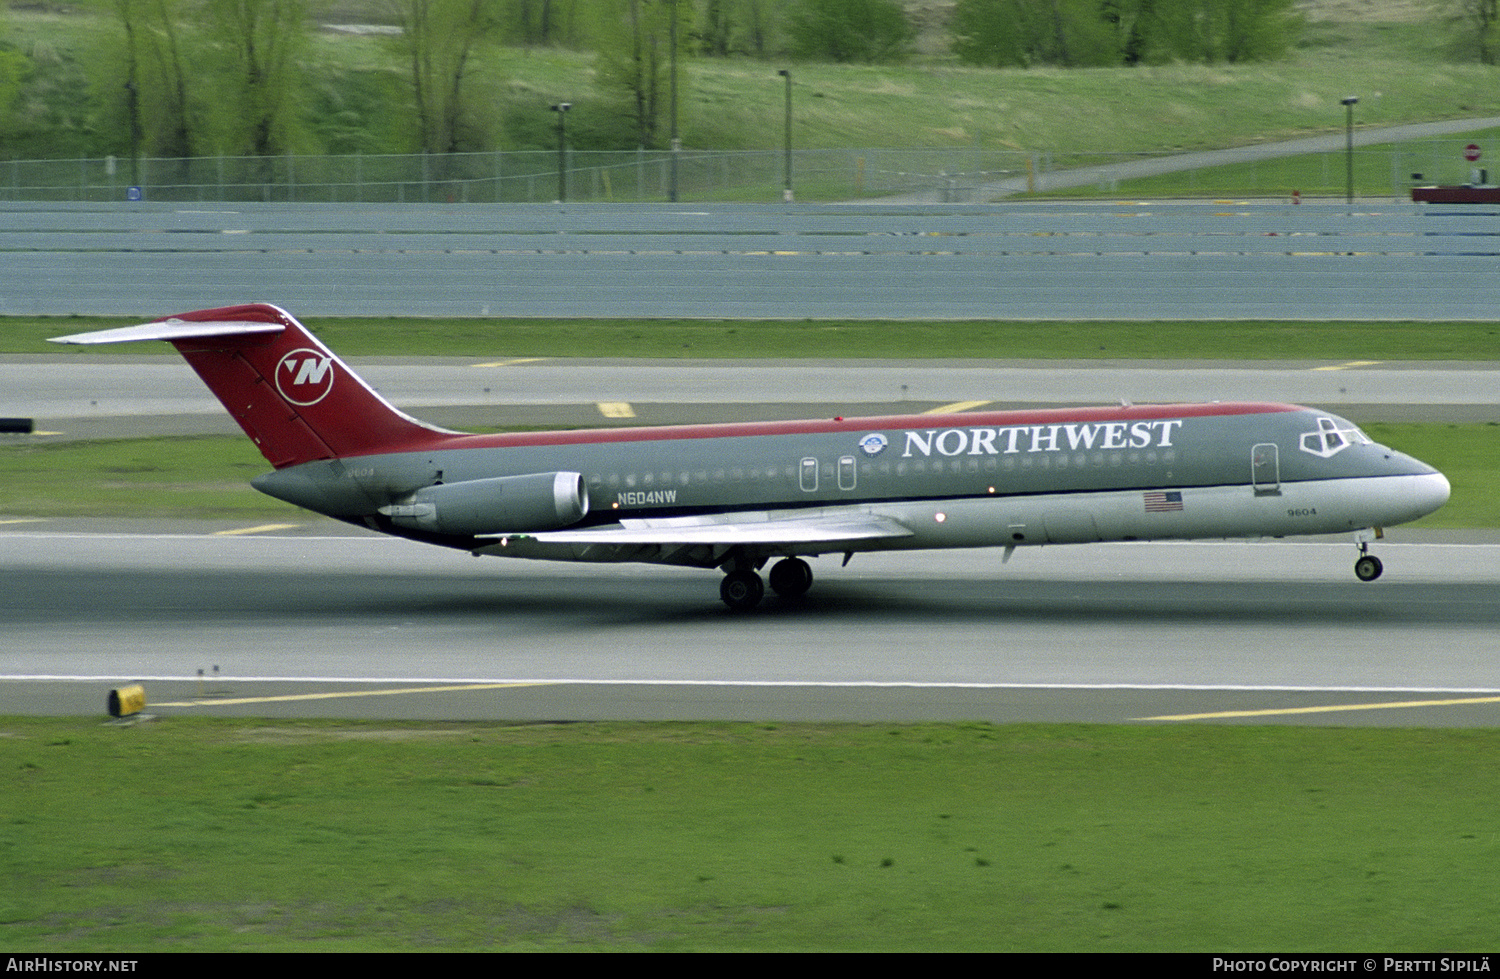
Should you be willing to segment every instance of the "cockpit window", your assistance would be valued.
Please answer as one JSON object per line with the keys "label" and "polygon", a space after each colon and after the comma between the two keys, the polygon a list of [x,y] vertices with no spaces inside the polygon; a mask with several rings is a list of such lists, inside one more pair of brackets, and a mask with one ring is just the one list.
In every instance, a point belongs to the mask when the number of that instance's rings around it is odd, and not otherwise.
{"label": "cockpit window", "polygon": [[1342,419],[1326,416],[1318,418],[1317,431],[1302,433],[1300,446],[1302,451],[1324,458],[1328,458],[1353,445],[1367,445],[1373,442],[1358,427]]}

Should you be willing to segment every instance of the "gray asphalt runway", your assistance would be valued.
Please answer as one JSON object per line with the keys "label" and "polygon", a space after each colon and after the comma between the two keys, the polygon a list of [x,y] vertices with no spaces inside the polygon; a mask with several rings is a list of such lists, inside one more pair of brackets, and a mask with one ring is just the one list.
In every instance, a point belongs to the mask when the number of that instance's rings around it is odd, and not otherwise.
{"label": "gray asphalt runway", "polygon": [[[853,362],[820,363],[593,361],[458,362],[416,358],[401,364],[352,360],[352,366],[395,404],[421,417],[462,428],[486,424],[609,424],[597,408],[598,402],[631,403],[637,423],[648,412],[657,423],[721,420],[711,406],[738,406],[728,416],[807,417],[925,411],[953,404],[1087,404],[1256,400],[1275,400],[1314,405],[1368,419],[1500,420],[1500,387],[1492,364],[1219,364],[1080,362],[1044,364],[1008,362],[925,363]],[[44,429],[97,436],[238,431],[218,403],[176,355],[150,358],[93,354],[86,358],[39,355],[0,356],[0,416],[37,418]],[[177,416],[171,428],[134,420]],[[573,406],[572,413],[534,409]]]}
{"label": "gray asphalt runway", "polygon": [[805,603],[770,603],[754,616],[735,616],[718,604],[715,574],[648,567],[588,567],[485,560],[356,532],[247,535],[46,533],[13,524],[0,534],[0,616],[8,623],[0,664],[0,713],[101,714],[108,689],[140,679],[158,713],[539,719],[629,718],[1131,720],[1209,715],[1224,723],[1493,724],[1500,709],[1500,545],[1392,541],[1379,546],[1388,574],[1372,585],[1352,579],[1352,543],[1108,545],[1023,551],[1004,567],[992,551],[859,556],[845,569],[830,557],[816,563],[819,581]]}
{"label": "gray asphalt runway", "polygon": [[274,301],[301,315],[583,316],[832,318],[1489,319],[1500,302],[1500,280],[1492,274],[1500,240],[1500,207],[1426,207],[1398,201],[1343,203],[1115,201],[1091,204],[1035,202],[975,205],[332,205],[0,204],[0,314],[153,315],[253,300]]}

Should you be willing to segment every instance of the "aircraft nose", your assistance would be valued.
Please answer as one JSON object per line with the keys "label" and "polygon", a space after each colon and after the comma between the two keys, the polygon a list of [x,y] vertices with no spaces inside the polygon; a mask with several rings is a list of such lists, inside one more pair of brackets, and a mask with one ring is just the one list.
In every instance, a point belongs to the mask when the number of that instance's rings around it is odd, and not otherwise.
{"label": "aircraft nose", "polygon": [[1416,477],[1413,487],[1414,506],[1424,515],[1434,512],[1446,504],[1450,497],[1451,487],[1449,480],[1440,472],[1435,471]]}
{"label": "aircraft nose", "polygon": [[1449,480],[1440,472],[1433,470],[1426,472],[1398,477],[1391,487],[1392,493],[1387,499],[1391,509],[1383,522],[1388,526],[1417,520],[1438,510],[1448,501],[1451,490]]}

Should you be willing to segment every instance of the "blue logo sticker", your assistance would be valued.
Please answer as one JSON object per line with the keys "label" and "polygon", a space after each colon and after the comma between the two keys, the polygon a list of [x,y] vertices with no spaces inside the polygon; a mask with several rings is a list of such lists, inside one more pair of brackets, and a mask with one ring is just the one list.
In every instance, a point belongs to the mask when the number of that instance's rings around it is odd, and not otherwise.
{"label": "blue logo sticker", "polygon": [[887,447],[889,441],[881,433],[872,433],[863,437],[858,443],[863,452],[871,456],[877,455]]}

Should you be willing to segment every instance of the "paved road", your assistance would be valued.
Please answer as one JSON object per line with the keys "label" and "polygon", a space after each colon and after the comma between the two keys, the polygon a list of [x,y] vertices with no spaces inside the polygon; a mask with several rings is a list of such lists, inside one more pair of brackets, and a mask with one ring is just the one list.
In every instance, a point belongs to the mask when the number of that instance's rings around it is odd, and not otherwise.
{"label": "paved road", "polygon": [[[1350,143],[1356,148],[1475,132],[1500,127],[1500,116],[1398,126],[1355,129],[1352,134],[1340,133],[1216,150],[1144,158],[1097,166],[1055,171],[1039,175],[1030,189],[1026,178],[1016,178],[985,185],[977,191],[983,198],[997,198],[1025,192],[1029,189],[1048,191],[1106,185],[1116,182],[1215,167],[1305,155],[1344,151]],[[914,203],[925,199],[919,196],[907,199]],[[938,195],[934,193],[926,198],[935,201]]]}
{"label": "paved road", "polygon": [[156,316],[199,307],[265,299],[307,316],[360,315],[1066,319],[1491,319],[1500,302],[1500,207],[1444,209],[1401,203],[1320,204],[1111,202],[1098,204],[1028,202],[969,206],[612,206],[239,205],[196,208],[151,205],[0,205],[0,314]]}

